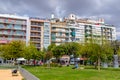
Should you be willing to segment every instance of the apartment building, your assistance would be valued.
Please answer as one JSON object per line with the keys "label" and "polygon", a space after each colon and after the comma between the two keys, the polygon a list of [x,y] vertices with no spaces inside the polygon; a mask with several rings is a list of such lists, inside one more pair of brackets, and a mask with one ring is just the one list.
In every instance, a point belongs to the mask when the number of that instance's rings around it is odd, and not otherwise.
{"label": "apartment building", "polygon": [[57,44],[55,45],[60,45],[61,43],[70,42],[81,42],[79,41],[83,39],[83,36],[81,39],[81,34],[82,34],[84,33],[80,32],[81,27],[79,27],[78,23],[76,21],[75,15],[71,14],[70,16],[69,14],[69,17],[64,19],[52,18],[51,21],[51,42]]}
{"label": "apartment building", "polygon": [[91,39],[95,39],[95,40],[99,42],[96,42],[102,44],[102,41],[105,40],[113,41],[116,40],[116,29],[113,25],[109,25],[105,24],[104,19],[93,20],[89,19],[79,19],[81,20],[77,20],[77,24],[78,23],[81,25],[79,26],[84,26],[84,33],[83,31],[84,35],[85,38],[84,39],[85,42],[89,42]]}
{"label": "apartment building", "polygon": [[52,18],[51,21],[51,42],[56,44],[58,45],[65,42],[76,42],[81,43],[90,42],[91,39],[95,39],[97,43],[100,43],[101,44],[103,40],[107,40],[112,41],[116,40],[116,28],[112,25],[105,24],[104,19],[100,19],[96,20],[90,19],[89,18],[81,19],[77,18],[74,14],[70,14],[67,18],[61,20],[61,19],[56,18]]}
{"label": "apartment building", "polygon": [[62,43],[66,42],[67,38],[67,34],[66,23],[61,21],[58,20],[60,19],[53,19],[51,22],[51,43],[55,43],[56,45],[60,45]]}
{"label": "apartment building", "polygon": [[43,48],[47,48],[51,43],[55,43],[56,45],[60,45],[61,43],[70,42],[75,42],[82,43],[89,42],[91,38],[92,39],[97,39],[98,43],[100,43],[101,44],[103,40],[107,40],[112,41],[116,40],[116,28],[112,25],[105,24],[104,19],[92,20],[94,19],[84,18],[86,19],[77,18],[74,14],[70,14],[67,18],[62,19],[56,18],[55,19],[53,15],[52,14],[52,18],[49,20],[37,18],[31,18],[22,16],[6,14],[0,14],[0,44],[4,44],[8,43],[13,40],[22,40],[26,42],[27,45],[31,40],[31,42],[35,44],[35,45],[38,50],[42,50]]}
{"label": "apartment building", "polygon": [[29,41],[29,19],[30,18],[21,16],[6,14],[0,14],[0,44],[4,44],[8,43],[13,40],[21,40],[26,42],[26,45]]}
{"label": "apartment building", "polygon": [[82,30],[83,29],[85,28],[81,26],[80,27],[76,20],[76,16],[74,14],[70,14],[68,17],[68,18],[65,19],[65,21],[67,24],[67,28],[69,31],[68,30],[69,34],[69,42],[78,42],[83,41],[81,40],[85,38],[82,36],[84,34]]}
{"label": "apartment building", "polygon": [[44,49],[42,48],[47,48],[51,43],[51,33],[50,22],[47,20],[40,19],[36,18],[32,18],[21,16],[16,15],[4,14],[0,14],[0,44],[6,44],[13,40],[21,40],[26,42],[26,45],[29,44],[30,41],[35,44],[36,48],[39,50]]}
{"label": "apartment building", "polygon": [[50,22],[47,20],[45,20],[37,18],[30,18],[30,40],[33,44],[34,42],[34,44],[38,50],[43,50],[41,49],[46,48],[52,43],[50,42],[51,36],[50,28],[51,30],[50,26]]}

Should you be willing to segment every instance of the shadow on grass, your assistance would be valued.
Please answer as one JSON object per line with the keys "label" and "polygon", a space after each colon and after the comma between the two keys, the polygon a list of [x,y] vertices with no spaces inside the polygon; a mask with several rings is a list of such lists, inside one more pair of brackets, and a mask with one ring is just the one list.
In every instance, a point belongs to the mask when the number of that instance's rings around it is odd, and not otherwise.
{"label": "shadow on grass", "polygon": [[106,68],[101,68],[101,70],[105,70],[116,71],[120,71],[120,68],[117,68],[110,67]]}
{"label": "shadow on grass", "polygon": [[[120,71],[120,68],[115,68],[111,67],[105,68],[101,67],[101,70],[105,70],[116,71]],[[96,66],[85,66],[85,69],[92,69],[96,70],[98,69],[94,67]]]}
{"label": "shadow on grass", "polygon": [[[36,68],[36,69],[40,67],[42,69],[52,69],[63,68],[67,68],[72,69],[73,66],[65,67],[67,66],[61,67],[50,67],[38,66],[29,65],[25,65],[21,67],[24,68]],[[101,66],[101,70],[112,71],[120,71],[120,68],[112,68],[114,67],[102,68]],[[98,69],[94,67],[96,66],[84,66],[84,69],[88,70],[86,69],[92,70],[96,70]],[[80,67],[80,66],[79,65],[79,67]]]}

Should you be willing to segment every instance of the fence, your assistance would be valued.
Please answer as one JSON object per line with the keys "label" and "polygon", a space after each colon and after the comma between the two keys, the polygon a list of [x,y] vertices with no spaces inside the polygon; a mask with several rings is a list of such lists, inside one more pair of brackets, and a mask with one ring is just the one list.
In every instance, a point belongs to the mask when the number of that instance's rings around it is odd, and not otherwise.
{"label": "fence", "polygon": [[19,70],[22,75],[25,79],[26,80],[41,80],[39,79],[26,70],[20,67],[19,66]]}

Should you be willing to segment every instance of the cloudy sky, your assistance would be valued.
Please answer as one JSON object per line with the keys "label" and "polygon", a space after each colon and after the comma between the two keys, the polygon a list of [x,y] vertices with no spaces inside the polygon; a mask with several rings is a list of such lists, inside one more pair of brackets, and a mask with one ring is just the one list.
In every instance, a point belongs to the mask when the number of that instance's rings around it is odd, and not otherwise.
{"label": "cloudy sky", "polygon": [[72,13],[79,16],[80,17],[91,17],[104,18],[106,23],[108,24],[112,24],[116,26],[117,32],[117,39],[120,39],[120,8],[119,9],[120,0],[0,0],[0,13],[7,13],[11,14],[26,15],[32,17],[38,17],[45,18],[49,18],[53,12],[57,17],[64,17]]}

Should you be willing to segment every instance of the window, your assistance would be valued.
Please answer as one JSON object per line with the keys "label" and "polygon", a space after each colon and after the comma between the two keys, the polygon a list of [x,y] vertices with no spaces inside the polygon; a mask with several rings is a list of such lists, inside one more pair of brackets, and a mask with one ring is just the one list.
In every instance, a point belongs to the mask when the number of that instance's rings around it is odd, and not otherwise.
{"label": "window", "polygon": [[10,25],[7,25],[7,29],[8,27],[9,29],[12,28],[12,25],[8,24]]}
{"label": "window", "polygon": [[20,25],[14,25],[14,29],[22,29],[22,26]]}
{"label": "window", "polygon": [[4,25],[2,24],[0,24],[0,28],[4,28]]}

